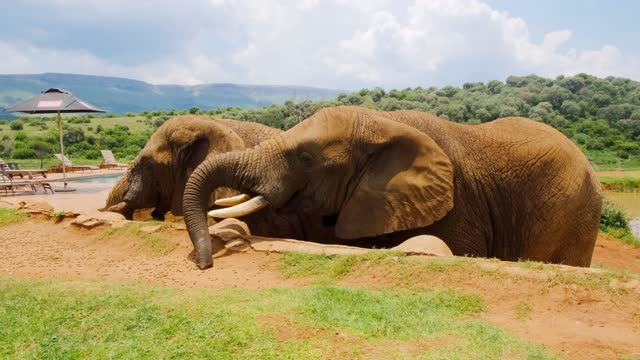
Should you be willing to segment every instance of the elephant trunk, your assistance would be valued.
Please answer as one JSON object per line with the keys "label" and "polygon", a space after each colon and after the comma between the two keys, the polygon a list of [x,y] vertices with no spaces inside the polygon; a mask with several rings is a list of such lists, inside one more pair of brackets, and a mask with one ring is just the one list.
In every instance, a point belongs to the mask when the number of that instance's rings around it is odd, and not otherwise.
{"label": "elephant trunk", "polygon": [[252,149],[242,152],[235,152],[216,155],[209,157],[194,170],[186,184],[183,200],[183,210],[185,222],[196,253],[195,257],[197,266],[201,269],[212,267],[212,245],[209,233],[206,212],[210,205],[210,198],[212,193],[216,188],[224,186],[245,192],[256,192],[257,180],[254,174],[260,174],[252,167],[258,166],[256,151]]}
{"label": "elephant trunk", "polygon": [[105,211],[116,212],[124,215],[127,220],[132,220],[134,211],[136,207],[136,202],[141,198],[140,191],[140,186],[141,180],[139,172],[140,164],[140,159],[137,158],[130,169],[125,173],[123,175],[113,188],[109,194],[104,207],[99,211]]}

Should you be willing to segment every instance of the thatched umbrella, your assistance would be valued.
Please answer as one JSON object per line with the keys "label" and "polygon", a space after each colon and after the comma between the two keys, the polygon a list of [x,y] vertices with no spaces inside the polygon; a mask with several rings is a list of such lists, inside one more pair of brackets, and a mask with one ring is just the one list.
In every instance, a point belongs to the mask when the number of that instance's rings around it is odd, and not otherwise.
{"label": "thatched umbrella", "polygon": [[[39,95],[3,110],[7,112],[20,112],[32,114],[42,114],[57,113],[57,119],[59,131],[60,146],[61,154],[64,160],[64,149],[62,132],[61,113],[74,113],[97,112],[103,112],[105,111],[93,106],[74,96],[69,92],[65,90],[57,88],[51,88],[44,91]],[[64,188],[57,191],[73,191],[74,189],[67,188],[66,173],[64,161],[62,161],[62,165]]]}

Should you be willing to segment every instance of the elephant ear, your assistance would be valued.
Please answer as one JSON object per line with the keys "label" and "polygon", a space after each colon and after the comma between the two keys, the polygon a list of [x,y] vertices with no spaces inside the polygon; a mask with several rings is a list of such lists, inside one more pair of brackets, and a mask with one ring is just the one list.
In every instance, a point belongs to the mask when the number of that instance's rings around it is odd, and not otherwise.
{"label": "elephant ear", "polygon": [[427,226],[444,217],[453,207],[453,166],[448,156],[436,143],[432,138],[412,127],[386,119],[379,118],[375,120],[367,119],[365,127],[379,135],[370,145],[369,157],[355,189],[343,206],[339,214],[335,230],[338,237],[345,239],[368,237]]}
{"label": "elephant ear", "polygon": [[177,216],[182,216],[182,209],[184,190],[187,181],[193,171],[206,157],[209,151],[209,140],[206,138],[199,138],[184,148],[176,152],[179,156],[176,160],[176,167],[179,172],[176,176],[175,188],[171,205],[171,213]]}
{"label": "elephant ear", "polygon": [[[183,211],[183,198],[185,186],[191,174],[199,164],[203,162],[208,156],[214,156],[217,154],[233,151],[243,150],[245,146],[243,141],[237,133],[227,126],[218,123],[213,120],[208,119],[187,125],[173,132],[169,141],[172,147],[171,151],[174,155],[174,168],[177,172],[175,180],[175,185],[173,197],[171,204],[171,210],[172,214],[180,216]],[[190,139],[189,143],[184,143],[183,139]]]}

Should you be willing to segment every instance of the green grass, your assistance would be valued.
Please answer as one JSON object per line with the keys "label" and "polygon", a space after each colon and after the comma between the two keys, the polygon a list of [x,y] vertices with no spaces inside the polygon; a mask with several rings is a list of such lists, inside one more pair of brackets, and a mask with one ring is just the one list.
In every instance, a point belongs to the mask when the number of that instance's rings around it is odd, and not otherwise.
{"label": "green grass", "polygon": [[167,226],[165,223],[156,221],[149,221],[145,222],[129,222],[120,227],[110,227],[97,235],[96,240],[100,241],[115,237],[122,236],[130,238],[143,248],[153,255],[166,255],[176,248],[179,244],[174,240],[169,238],[160,232],[154,232],[150,233],[143,231],[143,228],[148,227],[159,226],[163,227]]}
{"label": "green grass", "polygon": [[[82,129],[87,134],[94,134],[99,124],[105,129],[118,125],[127,126],[132,133],[138,133],[143,131],[153,129],[145,122],[146,118],[143,116],[123,117],[110,117],[106,118],[100,117],[89,118],[89,123],[70,123],[67,117],[77,117],[77,115],[72,115],[66,116],[62,115],[62,120],[64,124]],[[55,115],[45,118],[46,129],[42,129],[38,126],[32,126],[28,124],[24,124],[23,130],[11,130],[8,124],[0,125],[0,134],[9,134],[13,139],[16,132],[23,131],[29,136],[41,136],[45,135],[52,129],[57,129],[57,121]],[[38,119],[43,115],[37,115]]]}
{"label": "green grass", "polygon": [[[36,281],[0,275],[0,358],[57,358],[72,359],[95,358],[204,358],[227,359],[249,358],[272,359],[369,357],[372,351],[380,358],[470,358],[496,359],[555,358],[542,347],[519,340],[508,333],[478,319],[485,306],[478,296],[450,290],[414,292],[318,287],[253,291],[229,289],[219,291],[199,290],[179,290],[135,284],[116,285],[95,281]],[[392,347],[399,342],[414,346],[419,352],[406,354]],[[430,346],[418,347],[420,342],[427,342]],[[287,332],[287,336],[277,335],[283,331]]]}
{"label": "green grass", "polygon": [[23,220],[27,217],[27,214],[19,212],[13,209],[5,208],[0,207],[0,226],[4,226],[21,222]]}
{"label": "green grass", "polygon": [[640,240],[636,238],[633,234],[630,229],[626,228],[622,228],[608,227],[605,226],[600,228],[602,232],[614,238],[632,246],[636,248],[640,248]]}
{"label": "green grass", "polygon": [[625,173],[625,176],[600,176],[599,181],[603,184],[607,185],[606,188],[614,190],[620,192],[631,192],[640,191],[640,171],[635,171],[633,172]]}
{"label": "green grass", "polygon": [[[312,284],[330,286],[342,284],[346,278],[348,284],[358,284],[358,282],[349,282],[347,276],[352,273],[359,274],[365,273],[378,275],[371,283],[374,288],[400,288],[413,291],[420,291],[436,277],[446,276],[453,284],[475,278],[498,282],[521,278],[523,275],[481,266],[480,262],[485,263],[486,259],[481,260],[463,257],[441,258],[415,258],[401,255],[397,256],[392,252],[382,252],[357,255],[319,255],[296,253],[286,253],[281,257],[279,269],[285,277],[305,278]],[[600,289],[612,291],[610,284],[613,279],[625,282],[636,276],[627,271],[605,268],[603,272],[594,273],[577,271],[563,271],[552,264],[530,261],[522,261],[514,263],[501,263],[495,260],[499,264],[506,266],[515,266],[548,276],[537,278],[534,273],[531,280],[546,284],[545,286],[578,286],[588,289]]]}
{"label": "green grass", "polygon": [[358,255],[350,255],[346,256],[340,255],[319,255],[294,252],[288,252],[283,254],[280,269],[286,277],[318,277],[330,279],[340,279],[356,267],[362,264],[375,265],[389,258],[399,259],[405,256],[403,252],[387,251],[376,251]]}

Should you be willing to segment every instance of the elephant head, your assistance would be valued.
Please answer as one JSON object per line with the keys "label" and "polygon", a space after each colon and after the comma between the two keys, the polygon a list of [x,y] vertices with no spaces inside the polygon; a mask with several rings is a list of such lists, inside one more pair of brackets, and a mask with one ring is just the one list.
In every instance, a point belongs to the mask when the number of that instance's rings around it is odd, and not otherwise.
{"label": "elephant head", "polygon": [[[183,193],[186,182],[192,171],[209,155],[246,149],[245,140],[238,135],[236,131],[227,125],[231,125],[248,129],[242,133],[245,137],[251,137],[253,133],[250,128],[257,127],[262,131],[264,126],[253,123],[241,124],[232,120],[213,119],[206,116],[178,116],[168,120],[158,128],[141,151],[130,168],[115,186],[109,195],[104,210],[118,212],[131,220],[136,209],[155,208],[152,214],[156,219],[163,219],[166,212],[170,210],[175,215],[181,215]],[[252,145],[257,143],[256,139],[250,138],[246,141]]]}
{"label": "elephant head", "polygon": [[286,132],[245,151],[211,156],[198,166],[187,182],[183,202],[185,221],[196,252],[196,264],[202,269],[212,266],[211,242],[207,227],[208,194],[224,185],[256,197],[234,208],[218,210],[227,213],[219,216],[240,216],[267,205],[277,212],[292,212],[318,215],[326,226],[331,226],[337,238],[350,239],[370,237],[429,225],[445,216],[453,206],[453,167],[449,158],[433,139],[416,129],[381,116],[379,112],[355,107],[339,107],[322,110]]}

